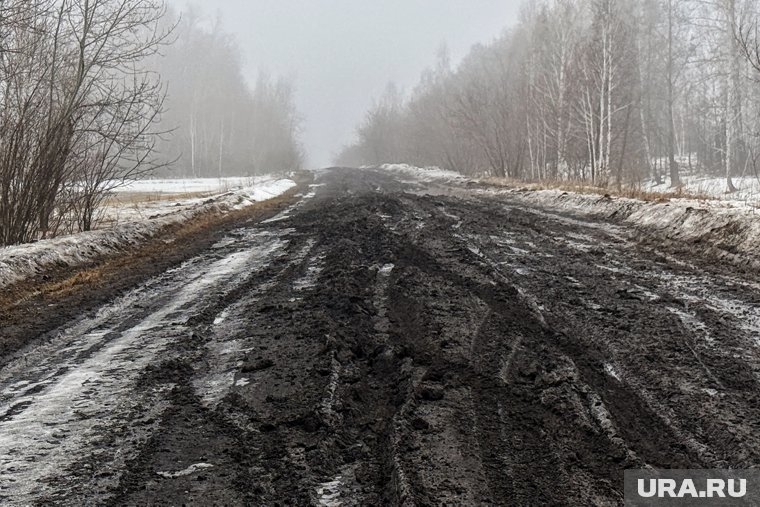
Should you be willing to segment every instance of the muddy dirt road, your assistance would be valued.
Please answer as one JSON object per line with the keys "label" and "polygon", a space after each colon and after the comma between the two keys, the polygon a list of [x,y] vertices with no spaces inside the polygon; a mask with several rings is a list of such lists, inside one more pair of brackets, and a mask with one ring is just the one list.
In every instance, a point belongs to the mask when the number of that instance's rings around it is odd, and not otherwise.
{"label": "muddy dirt road", "polygon": [[760,285],[756,277],[644,240],[620,225],[543,212],[466,185],[430,184],[375,171],[330,170],[320,173],[311,187],[291,208],[263,222],[243,224],[202,254],[104,302],[51,333],[38,337],[0,368],[0,501],[5,505],[504,505],[616,505],[622,502],[622,470],[643,467],[687,468],[750,467],[760,462]]}

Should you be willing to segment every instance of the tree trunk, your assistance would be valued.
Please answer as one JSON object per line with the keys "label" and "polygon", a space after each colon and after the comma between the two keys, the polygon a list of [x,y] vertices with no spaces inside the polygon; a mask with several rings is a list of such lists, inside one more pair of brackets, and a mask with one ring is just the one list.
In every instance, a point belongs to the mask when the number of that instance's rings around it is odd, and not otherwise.
{"label": "tree trunk", "polygon": [[675,130],[674,115],[673,111],[674,107],[674,93],[673,52],[673,0],[668,0],[668,61],[667,65],[668,83],[668,154],[671,183],[671,188],[679,187],[681,184],[678,164],[675,159]]}

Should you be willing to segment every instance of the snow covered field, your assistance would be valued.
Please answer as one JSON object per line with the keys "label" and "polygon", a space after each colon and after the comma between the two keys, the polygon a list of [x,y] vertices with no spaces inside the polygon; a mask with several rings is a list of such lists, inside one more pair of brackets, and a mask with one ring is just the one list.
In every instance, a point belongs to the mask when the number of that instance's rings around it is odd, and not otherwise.
{"label": "snow covered field", "polygon": [[166,215],[194,207],[220,194],[228,193],[242,198],[241,205],[266,200],[281,194],[292,186],[292,181],[288,179],[281,179],[271,176],[255,176],[257,177],[189,179],[162,179],[136,180],[115,189],[113,197],[100,209],[98,229],[119,223],[137,221]]}
{"label": "snow covered field", "polygon": [[[128,203],[110,204],[104,208],[102,220],[105,226],[97,230],[45,240],[34,243],[0,248],[0,289],[4,288],[40,273],[52,266],[77,266],[107,254],[152,238],[167,226],[185,222],[204,213],[212,211],[224,213],[281,195],[296,185],[293,180],[271,176],[241,179],[247,185],[221,194],[181,199],[155,199],[148,201],[136,200]],[[160,189],[174,195],[179,188],[201,188],[200,183],[191,183],[186,187],[177,180],[147,180],[143,182],[135,182],[131,191],[141,193],[147,188]],[[209,182],[204,191],[214,192]],[[223,187],[217,187],[217,193]]]}
{"label": "snow covered field", "polygon": [[[715,199],[755,205],[760,205],[760,180],[754,176],[736,177],[731,180],[738,191],[730,193],[727,192],[727,182],[725,177],[718,177],[694,175],[681,175],[682,185],[681,192],[688,195],[699,196],[708,196]],[[642,189],[651,192],[659,192],[666,193],[674,191],[669,187],[669,179],[665,179],[664,183],[659,185],[652,181],[645,183]]]}
{"label": "snow covered field", "polygon": [[118,193],[135,193],[180,194],[209,192],[214,193],[223,192],[240,188],[249,187],[272,178],[268,176],[256,176],[251,177],[207,178],[169,179],[153,179],[133,180],[117,187],[112,191]]}

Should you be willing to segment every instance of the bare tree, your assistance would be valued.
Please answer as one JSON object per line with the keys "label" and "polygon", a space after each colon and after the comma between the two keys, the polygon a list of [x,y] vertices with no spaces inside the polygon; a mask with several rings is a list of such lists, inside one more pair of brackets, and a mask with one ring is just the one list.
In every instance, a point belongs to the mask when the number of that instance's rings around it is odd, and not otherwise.
{"label": "bare tree", "polygon": [[[146,164],[152,149],[151,128],[161,109],[162,97],[160,84],[156,77],[141,67],[143,61],[157,51],[169,34],[158,30],[158,23],[165,11],[162,2],[155,0],[10,0],[4,3],[3,32],[7,34],[0,64],[0,74],[4,75],[3,108],[0,114],[0,170],[3,174],[0,207],[0,242],[8,244],[32,240],[39,234],[44,237],[51,231],[51,217],[59,224],[63,213],[75,211],[84,213],[76,218],[82,228],[90,228],[93,207],[108,188],[102,184],[150,168]],[[90,204],[82,207],[73,204],[81,199]]]}
{"label": "bare tree", "polygon": [[[458,170],[531,179],[575,179],[601,185],[641,184],[647,177],[660,184],[662,174],[669,174],[671,186],[677,187],[695,172],[724,177],[729,191],[734,191],[733,176],[746,173],[760,147],[760,87],[749,85],[747,65],[760,72],[756,0],[540,0],[525,3],[519,23],[491,44],[474,47],[457,68],[426,76],[401,108],[394,110],[395,137],[404,140],[381,153],[369,148],[378,136],[359,135],[356,144],[344,152],[363,163],[406,161],[421,165],[441,165]],[[374,110],[359,129],[360,134],[380,131],[388,119]]]}

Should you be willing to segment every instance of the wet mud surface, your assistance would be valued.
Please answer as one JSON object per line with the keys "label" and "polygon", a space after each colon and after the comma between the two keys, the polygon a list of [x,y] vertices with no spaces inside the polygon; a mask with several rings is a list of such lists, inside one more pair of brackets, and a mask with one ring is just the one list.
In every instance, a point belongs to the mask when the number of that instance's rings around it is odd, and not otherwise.
{"label": "wet mud surface", "polygon": [[621,505],[623,472],[627,468],[747,468],[760,460],[760,293],[757,279],[699,257],[689,258],[614,224],[543,212],[466,188],[402,181],[384,172],[333,170],[322,173],[297,202],[269,219],[237,223],[192,257],[72,317],[32,343],[0,369],[0,499],[9,505],[545,505]]}

